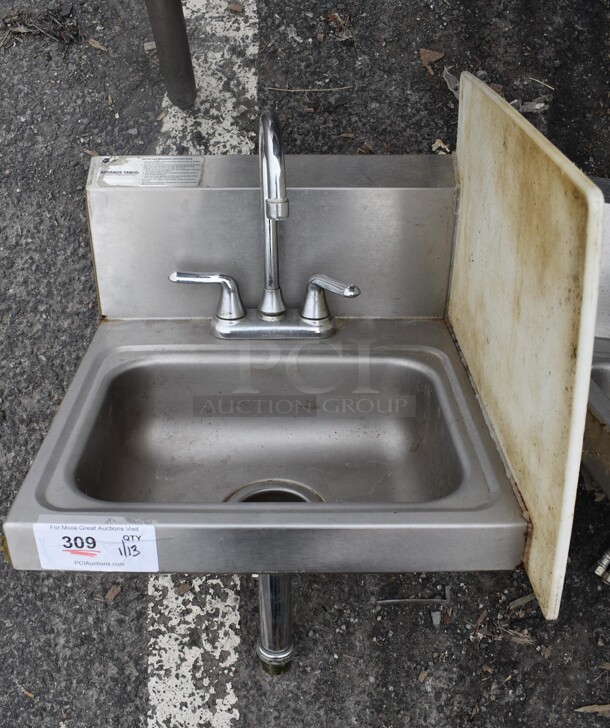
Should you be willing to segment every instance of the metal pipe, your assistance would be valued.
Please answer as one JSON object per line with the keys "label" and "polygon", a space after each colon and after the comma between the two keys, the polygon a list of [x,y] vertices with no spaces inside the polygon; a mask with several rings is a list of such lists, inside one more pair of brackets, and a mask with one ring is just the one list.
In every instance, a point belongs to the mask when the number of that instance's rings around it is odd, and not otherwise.
{"label": "metal pipe", "polygon": [[262,199],[264,264],[264,293],[259,309],[261,315],[272,318],[284,316],[286,308],[281,294],[279,271],[277,221],[286,219],[289,214],[289,204],[286,195],[285,168],[279,122],[269,109],[261,114],[259,126],[259,153]]}
{"label": "metal pipe", "polygon": [[196,96],[196,87],[186,27],[181,0],[145,0],[153,35],[155,42],[161,70],[166,86],[168,96],[171,102],[182,109],[187,109],[193,106]]}
{"label": "metal pipe", "polygon": [[259,574],[259,583],[260,640],[257,648],[263,667],[269,674],[278,675],[286,672],[289,668],[293,653],[292,626],[291,580],[290,574]]}
{"label": "metal pipe", "polygon": [[603,552],[603,553],[592,569],[594,573],[607,583],[610,583],[610,547]]}

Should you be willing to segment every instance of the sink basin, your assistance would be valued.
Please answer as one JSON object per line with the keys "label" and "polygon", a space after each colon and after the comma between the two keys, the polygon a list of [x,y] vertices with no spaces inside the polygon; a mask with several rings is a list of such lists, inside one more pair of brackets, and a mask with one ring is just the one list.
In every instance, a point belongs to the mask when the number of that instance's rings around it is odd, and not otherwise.
{"label": "sink basin", "polygon": [[[245,352],[232,348],[197,352],[130,351],[131,362],[122,353],[116,363],[109,359],[109,372],[83,413],[84,422],[73,444],[77,466],[67,475],[80,491],[99,500],[159,504],[221,503],[237,497],[245,486],[259,482],[269,501],[275,489],[278,501],[295,492],[290,484],[301,485],[300,492],[324,503],[431,503],[457,492],[470,472],[474,455],[456,398],[445,376],[441,353],[431,348],[372,351],[363,362],[362,353],[355,346],[339,351],[310,344],[306,347],[274,346],[270,352],[265,348]],[[490,495],[481,477],[472,493],[461,495],[460,501],[484,502]],[[247,353],[248,373],[245,377],[243,353]]]}
{"label": "sink basin", "polygon": [[526,526],[506,474],[446,324],[442,321],[345,319],[331,341],[218,341],[211,336],[209,319],[192,321],[126,321],[101,324],[5,525],[17,568],[41,568],[32,535],[32,523],[55,520],[142,523],[155,525],[160,571],[258,572],[387,571],[513,568],[522,558]]}

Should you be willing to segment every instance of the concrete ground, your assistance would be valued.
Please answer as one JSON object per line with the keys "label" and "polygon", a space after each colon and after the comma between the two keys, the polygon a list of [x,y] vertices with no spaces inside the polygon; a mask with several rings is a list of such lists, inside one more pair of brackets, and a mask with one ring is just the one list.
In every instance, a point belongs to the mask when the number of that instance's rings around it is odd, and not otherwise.
{"label": "concrete ground", "polygon": [[[429,153],[437,138],[454,149],[458,105],[441,76],[444,64],[455,74],[467,69],[498,85],[509,100],[537,101],[544,108],[530,119],[589,174],[610,177],[609,115],[607,103],[608,3],[502,1],[469,3],[464,0],[345,0],[337,4],[242,0],[229,11],[226,0],[185,0],[201,93],[197,110],[188,116],[168,108],[153,52],[143,47],[151,38],[141,3],[136,0],[0,0],[0,518],[7,512],[97,325],[94,279],[88,246],[84,188],[90,154],[255,152],[258,109],[272,104],[279,112],[289,153]],[[581,487],[560,620],[546,623],[534,602],[511,608],[510,603],[532,591],[523,573],[297,576],[294,581],[297,657],[291,674],[273,680],[260,670],[254,652],[257,630],[256,581],[251,577],[165,577],[21,573],[0,565],[0,727],[35,728],[329,726],[546,726],[603,726],[605,716],[572,712],[581,705],[609,703],[610,590],[588,571],[607,541],[610,506],[593,487]],[[434,629],[429,605],[378,606],[377,600],[389,597],[441,597],[449,585],[452,608],[443,607],[443,624]],[[420,47],[445,52],[429,75],[420,63]],[[329,93],[280,91],[318,87],[340,89]]]}

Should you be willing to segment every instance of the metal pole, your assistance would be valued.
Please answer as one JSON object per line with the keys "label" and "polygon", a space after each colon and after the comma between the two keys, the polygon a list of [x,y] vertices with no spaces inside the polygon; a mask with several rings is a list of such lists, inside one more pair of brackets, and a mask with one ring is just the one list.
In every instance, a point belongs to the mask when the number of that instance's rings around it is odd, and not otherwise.
{"label": "metal pole", "polygon": [[161,70],[169,98],[175,105],[183,109],[187,109],[193,106],[196,96],[196,88],[186,27],[181,0],[145,0],[153,35],[155,42]]}
{"label": "metal pole", "polygon": [[287,574],[259,574],[260,639],[258,646],[258,653],[265,671],[272,675],[280,675],[289,669],[293,653],[292,630],[291,575]]}

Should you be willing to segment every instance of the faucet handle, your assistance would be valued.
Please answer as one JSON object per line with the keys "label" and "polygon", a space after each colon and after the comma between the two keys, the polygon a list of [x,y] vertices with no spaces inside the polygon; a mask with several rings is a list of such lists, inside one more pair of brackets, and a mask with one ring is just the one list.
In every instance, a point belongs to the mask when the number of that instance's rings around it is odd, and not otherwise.
{"label": "faucet handle", "polygon": [[359,288],[352,284],[344,284],[334,279],[324,275],[317,274],[311,277],[308,283],[305,299],[301,312],[301,317],[306,319],[317,320],[325,319],[330,317],[330,313],[326,299],[325,291],[349,298],[357,297],[361,292]]}
{"label": "faucet handle", "polygon": [[238,284],[234,278],[225,274],[221,273],[183,272],[172,272],[169,277],[170,282],[183,283],[193,283],[197,284],[214,283],[221,285],[221,292],[219,301],[215,316],[220,319],[229,320],[236,320],[244,317],[246,313],[240,294]]}

